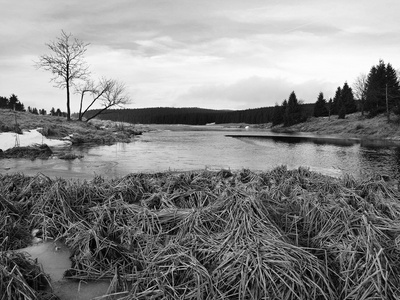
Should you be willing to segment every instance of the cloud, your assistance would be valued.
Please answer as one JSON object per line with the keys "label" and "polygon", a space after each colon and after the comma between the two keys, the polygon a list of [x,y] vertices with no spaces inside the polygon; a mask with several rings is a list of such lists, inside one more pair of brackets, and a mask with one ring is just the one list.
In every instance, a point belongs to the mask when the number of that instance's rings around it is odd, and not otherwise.
{"label": "cloud", "polygon": [[276,103],[280,104],[283,100],[288,98],[291,92],[294,90],[298,98],[308,103],[316,101],[318,94],[322,91],[327,98],[332,97],[336,88],[334,83],[312,80],[297,84],[283,78],[271,78],[251,77],[236,82],[232,84],[226,85],[219,84],[198,86],[190,88],[187,92],[178,98],[178,103],[186,103],[186,106],[198,106],[201,104],[206,107],[211,107],[217,109],[241,109],[272,106]]}
{"label": "cloud", "polygon": [[380,2],[369,0],[352,2],[340,0],[334,2],[311,0],[298,1],[232,0],[150,0],[78,1],[17,0],[7,2],[0,11],[1,24],[0,31],[0,67],[1,97],[15,93],[31,106],[47,108],[65,106],[65,91],[53,88],[49,81],[51,74],[33,69],[33,60],[48,52],[45,44],[60,35],[61,29],[90,44],[86,57],[95,79],[104,75],[125,82],[134,99],[134,107],[163,106],[196,106],[220,108],[243,108],[272,105],[288,97],[292,90],[307,102],[314,102],[320,90],[331,96],[336,88],[347,80],[349,84],[361,72],[365,72],[381,58],[399,68],[400,60],[398,53],[400,20],[397,15],[400,8],[400,3],[395,0],[387,0],[384,5]]}

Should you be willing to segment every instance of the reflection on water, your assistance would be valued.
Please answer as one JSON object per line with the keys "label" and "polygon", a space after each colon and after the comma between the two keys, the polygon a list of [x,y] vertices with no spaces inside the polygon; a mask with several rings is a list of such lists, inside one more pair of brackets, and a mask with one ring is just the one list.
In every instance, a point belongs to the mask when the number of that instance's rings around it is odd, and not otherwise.
{"label": "reflection on water", "polygon": [[[312,140],[302,137],[291,137],[283,136],[265,139],[258,137],[256,132],[252,132],[253,137],[242,137],[234,138],[225,136],[226,132],[222,131],[163,131],[146,133],[130,144],[120,143],[115,145],[90,148],[76,148],[72,151],[85,157],[71,161],[66,161],[55,158],[47,160],[37,160],[33,161],[20,159],[0,160],[0,172],[22,172],[32,175],[40,172],[49,176],[84,178],[91,178],[95,175],[101,175],[107,177],[123,176],[130,173],[135,172],[188,171],[188,170],[229,168],[235,170],[245,168],[256,170],[267,170],[280,165],[286,165],[290,168],[306,166],[313,170],[330,175],[338,176],[345,172],[357,175],[372,171],[387,174],[399,174],[400,156],[400,147],[376,147],[377,145],[364,144],[354,139],[334,140],[327,138],[316,140]],[[232,135],[244,133],[229,131]]]}

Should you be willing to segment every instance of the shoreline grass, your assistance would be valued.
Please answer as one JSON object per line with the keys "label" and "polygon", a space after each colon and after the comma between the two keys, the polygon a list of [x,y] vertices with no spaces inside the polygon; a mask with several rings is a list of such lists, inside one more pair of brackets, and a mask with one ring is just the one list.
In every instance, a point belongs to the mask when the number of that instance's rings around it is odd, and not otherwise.
{"label": "shoreline grass", "polygon": [[[358,179],[348,176],[333,178],[302,168],[290,170],[283,166],[266,172],[257,173],[247,170],[236,172],[201,171],[182,173],[132,174],[125,177],[107,180],[99,176],[88,181],[53,179],[40,174],[31,178],[20,174],[0,175],[0,232],[0,243],[3,253],[26,246],[28,241],[25,237],[34,228],[40,228],[45,236],[65,242],[72,252],[72,265],[65,275],[70,280],[111,280],[109,299],[113,296],[125,299],[261,299],[395,299],[400,297],[400,194],[397,186],[379,176]],[[0,284],[2,288],[8,284],[3,276]]]}

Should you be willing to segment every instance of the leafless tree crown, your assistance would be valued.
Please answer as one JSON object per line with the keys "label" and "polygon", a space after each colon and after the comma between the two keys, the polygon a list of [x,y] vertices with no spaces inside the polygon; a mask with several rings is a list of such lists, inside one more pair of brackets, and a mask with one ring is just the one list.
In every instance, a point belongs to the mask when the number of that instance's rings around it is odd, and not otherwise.
{"label": "leafless tree crown", "polygon": [[51,50],[51,54],[40,56],[39,60],[36,64],[36,67],[49,71],[53,74],[52,82],[54,80],[56,87],[63,88],[74,85],[74,80],[78,79],[85,80],[90,73],[89,68],[83,58],[89,44],[72,37],[72,34],[68,34],[62,31],[61,36],[57,38],[57,40],[45,44]]}

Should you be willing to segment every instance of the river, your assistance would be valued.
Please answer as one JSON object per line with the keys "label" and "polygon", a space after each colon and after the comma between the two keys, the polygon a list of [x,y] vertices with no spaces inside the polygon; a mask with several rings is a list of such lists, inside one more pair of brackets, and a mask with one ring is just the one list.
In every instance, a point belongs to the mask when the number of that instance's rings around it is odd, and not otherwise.
{"label": "river", "polygon": [[[46,160],[8,159],[0,161],[0,173],[22,172],[28,175],[34,175],[39,172],[52,177],[56,177],[90,179],[97,175],[109,178],[140,172],[150,173],[168,171],[212,170],[227,169],[236,170],[247,168],[256,171],[265,171],[281,165],[287,165],[289,169],[303,166],[327,175],[340,176],[344,173],[350,173],[357,177],[365,173],[377,172],[381,174],[400,176],[400,148],[381,144],[367,145],[351,139],[304,139],[283,134],[275,137],[264,138],[259,135],[271,135],[271,132],[253,130],[249,131],[242,129],[223,129],[204,126],[200,127],[188,126],[177,127],[171,126],[155,131],[147,132],[130,143],[120,143],[113,145],[74,148],[69,151],[84,157],[69,161],[52,158]],[[242,135],[251,135],[246,138]]]}

